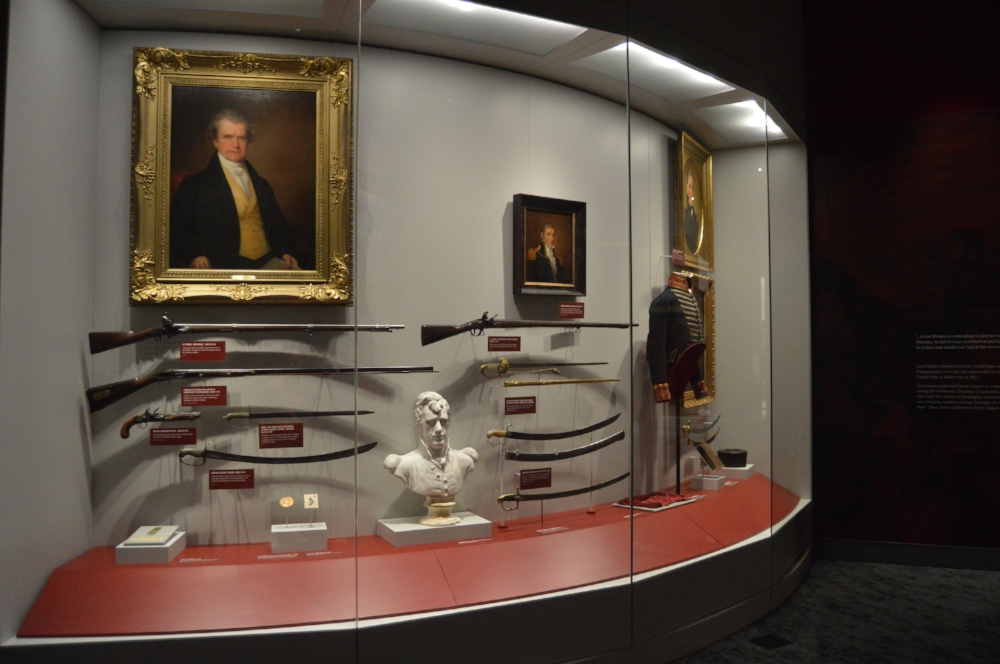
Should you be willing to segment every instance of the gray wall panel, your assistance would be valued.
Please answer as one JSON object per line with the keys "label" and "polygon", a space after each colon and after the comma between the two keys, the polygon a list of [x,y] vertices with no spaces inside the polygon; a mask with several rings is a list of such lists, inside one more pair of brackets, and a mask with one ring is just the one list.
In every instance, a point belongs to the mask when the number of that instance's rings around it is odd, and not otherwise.
{"label": "gray wall panel", "polygon": [[0,499],[5,522],[0,543],[0,642],[12,637],[52,569],[89,548],[91,524],[89,424],[84,396],[90,362],[84,344],[92,323],[95,204],[96,123],[98,117],[100,30],[80,8],[68,0],[16,0],[11,3],[5,129],[0,306],[0,442],[6,462],[0,465]]}

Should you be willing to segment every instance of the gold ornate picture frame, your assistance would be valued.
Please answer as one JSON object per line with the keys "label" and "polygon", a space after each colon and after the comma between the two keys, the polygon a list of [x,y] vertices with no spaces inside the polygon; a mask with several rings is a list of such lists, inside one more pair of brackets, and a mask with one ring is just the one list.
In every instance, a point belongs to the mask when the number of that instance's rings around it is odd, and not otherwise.
{"label": "gold ornate picture frame", "polygon": [[713,211],[712,155],[688,134],[682,131],[677,151],[676,181],[677,203],[675,230],[675,248],[684,252],[684,267],[710,272],[714,271],[714,236]]}
{"label": "gold ornate picture frame", "polygon": [[715,301],[714,280],[707,276],[683,271],[682,274],[690,279],[691,289],[698,303],[702,315],[706,350],[699,361],[708,393],[707,397],[696,399],[693,390],[686,390],[683,396],[683,407],[688,408],[704,405],[713,402],[716,397]]}
{"label": "gold ornate picture frame", "polygon": [[160,47],[134,49],[131,227],[130,240],[130,303],[319,303],[349,305],[353,300],[353,197],[352,166],[353,60],[342,58],[176,50]]}

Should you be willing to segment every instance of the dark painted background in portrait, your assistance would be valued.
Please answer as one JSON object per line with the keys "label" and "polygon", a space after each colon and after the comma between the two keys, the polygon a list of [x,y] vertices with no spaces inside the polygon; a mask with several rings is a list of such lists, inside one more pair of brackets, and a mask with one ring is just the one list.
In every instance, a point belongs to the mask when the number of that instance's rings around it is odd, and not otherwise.
{"label": "dark painted background in portrait", "polygon": [[311,270],[316,267],[316,97],[315,93],[283,90],[261,90],[183,86],[173,86],[172,91],[171,141],[171,196],[185,176],[204,170],[215,151],[207,128],[215,114],[225,108],[234,108],[249,118],[253,126],[253,140],[248,150],[247,159],[262,177],[270,183],[295,237],[299,267]]}
{"label": "dark painted background in portrait", "polygon": [[[810,174],[814,431],[814,526],[816,538],[1000,548],[1000,411],[930,410],[917,408],[915,366],[927,360],[914,349],[916,334],[1000,333],[1000,94],[996,78],[1000,67],[995,32],[1000,12],[997,3],[964,0],[943,5],[908,4],[887,0],[810,0],[804,3]],[[998,352],[980,351],[938,356],[960,362],[1000,363]]]}

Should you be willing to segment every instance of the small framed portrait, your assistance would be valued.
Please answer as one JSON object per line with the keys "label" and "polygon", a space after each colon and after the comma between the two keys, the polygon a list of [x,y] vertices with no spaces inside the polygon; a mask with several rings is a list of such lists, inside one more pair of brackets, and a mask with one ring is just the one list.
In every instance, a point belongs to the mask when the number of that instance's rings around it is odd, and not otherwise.
{"label": "small framed portrait", "polygon": [[705,346],[705,350],[699,361],[699,369],[704,381],[708,396],[697,397],[692,389],[686,390],[683,396],[683,407],[688,408],[704,405],[712,402],[716,399],[715,324],[715,303],[714,280],[706,276],[689,272],[679,273],[687,278],[691,291],[698,305],[702,319]]}
{"label": "small framed portrait", "polygon": [[712,189],[712,155],[689,135],[682,131],[677,152],[676,189],[678,193],[675,236],[675,249],[683,250],[685,267],[709,272],[714,271],[714,251]]}
{"label": "small framed portrait", "polygon": [[217,303],[262,302],[351,304],[352,298],[352,63],[351,59],[176,50],[159,47],[134,49],[132,212],[130,256],[130,302],[137,305],[173,301]]}
{"label": "small framed portrait", "polygon": [[582,296],[586,294],[586,203],[517,193],[513,201],[514,260],[514,295],[571,295]]}

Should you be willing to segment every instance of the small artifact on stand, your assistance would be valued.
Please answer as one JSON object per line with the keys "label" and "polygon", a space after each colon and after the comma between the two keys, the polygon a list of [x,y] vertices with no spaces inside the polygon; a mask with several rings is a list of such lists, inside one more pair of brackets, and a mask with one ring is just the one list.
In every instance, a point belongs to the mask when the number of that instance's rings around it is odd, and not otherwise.
{"label": "small artifact on stand", "polygon": [[295,505],[294,497],[286,496],[279,499],[278,504],[285,513],[285,524],[271,525],[271,548],[272,554],[285,554],[289,553],[323,551],[327,549],[328,529],[325,522],[311,523],[289,523],[289,509]]}
{"label": "small artifact on stand", "polygon": [[421,525],[437,527],[458,524],[462,519],[452,514],[456,495],[461,489],[465,479],[474,469],[479,454],[470,446],[457,451],[450,448],[448,429],[450,423],[450,406],[444,398],[435,392],[425,392],[418,395],[414,410],[415,428],[418,440],[418,448],[404,455],[389,454],[384,461],[384,468],[403,482],[407,489],[424,496],[428,514],[420,520]]}
{"label": "small artifact on stand", "polygon": [[730,448],[728,449],[719,449],[718,454],[724,466],[719,472],[727,478],[738,480],[747,480],[754,475],[754,464],[748,463],[748,452],[744,449]]}

